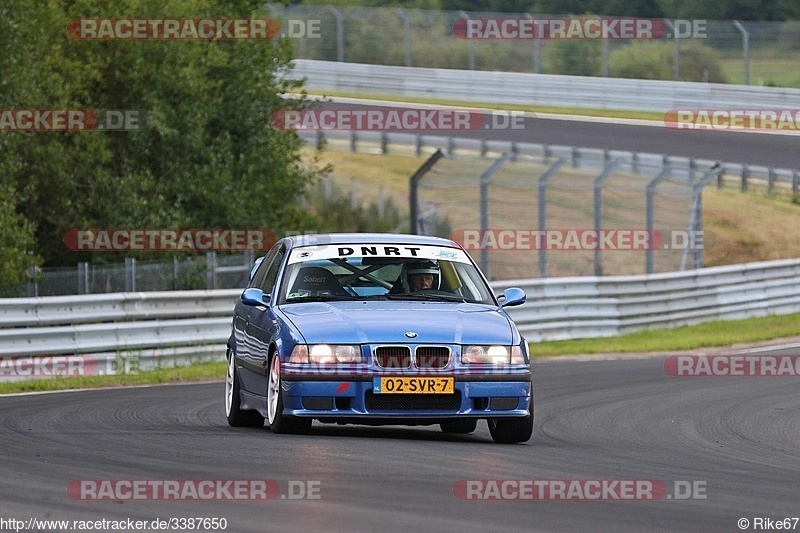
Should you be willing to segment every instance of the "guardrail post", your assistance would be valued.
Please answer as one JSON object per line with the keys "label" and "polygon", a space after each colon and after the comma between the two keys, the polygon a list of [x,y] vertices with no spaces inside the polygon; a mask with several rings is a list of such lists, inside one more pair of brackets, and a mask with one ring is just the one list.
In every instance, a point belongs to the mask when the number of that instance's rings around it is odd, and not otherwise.
{"label": "guardrail post", "polygon": [[[491,178],[506,162],[514,157],[513,152],[506,152],[499,158],[494,161],[480,177],[480,230],[481,240],[489,228],[489,186],[491,182]],[[488,250],[482,247],[480,257],[481,269],[486,277],[489,278],[489,263]]]}
{"label": "guardrail post", "polygon": [[792,190],[793,200],[796,201],[798,197],[798,186],[800,182],[800,170],[794,170],[792,178]]}
{"label": "guardrail post", "polygon": [[747,182],[749,171],[748,167],[746,165],[742,165],[741,174],[741,184],[740,188],[742,192],[746,191],[748,186]]}
{"label": "guardrail post", "polygon": [[313,136],[314,134],[314,144],[316,149],[319,150],[321,149],[324,139],[324,135],[321,130],[315,130]]}
{"label": "guardrail post", "polygon": [[768,170],[768,189],[767,191],[768,195],[773,193],[774,185],[776,178],[776,176],[774,167],[769,167]]}
{"label": "guardrail post", "polygon": [[326,7],[334,16],[336,20],[337,44],[337,62],[344,62],[344,35],[343,18],[340,12],[332,6],[328,5]]}
{"label": "guardrail post", "polygon": [[357,149],[357,137],[356,132],[355,130],[351,130],[349,136],[349,148],[351,153],[355,153]]}
{"label": "guardrail post", "polygon": [[573,147],[571,151],[571,166],[574,168],[578,168],[579,163],[578,163],[580,156],[580,149],[577,147]]}
{"label": "guardrail post", "polygon": [[418,234],[418,185],[421,178],[434,166],[436,162],[445,155],[438,148],[437,151],[428,158],[423,165],[409,178],[409,204],[410,226],[410,234],[414,235]]}
{"label": "guardrail post", "polygon": [[381,153],[385,155],[386,154],[388,153],[388,136],[387,132],[383,131],[381,134],[380,142],[381,148]]}
{"label": "guardrail post", "polygon": [[550,166],[546,172],[541,175],[538,181],[538,190],[537,194],[538,206],[538,229],[540,237],[537,242],[542,244],[539,248],[538,252],[539,274],[541,278],[547,277],[547,269],[546,230],[547,226],[546,221],[546,201],[547,185],[550,180],[560,169],[566,161],[561,157]]}
{"label": "guardrail post", "polygon": [[635,174],[639,174],[639,153],[637,152],[632,152],[631,159],[631,172]]}
{"label": "guardrail post", "polygon": [[452,156],[454,152],[455,148],[455,143],[456,145],[455,139],[452,135],[448,137],[447,148],[447,155]]}
{"label": "guardrail post", "polygon": [[136,259],[131,257],[125,258],[125,292],[136,292]]}
{"label": "guardrail post", "polygon": [[[602,188],[604,183],[612,174],[619,164],[619,160],[606,161],[604,171],[594,180],[594,228],[598,235],[594,258],[595,276],[602,276],[602,248],[599,244],[603,241],[599,236],[602,229]],[[605,151],[605,157],[608,158],[608,151]]]}
{"label": "guardrail post", "polygon": [[481,139],[480,142],[480,149],[479,147],[480,153],[480,157],[486,157],[487,151],[488,151],[488,147],[487,140],[485,139]]}
{"label": "guardrail post", "polygon": [[542,163],[546,163],[548,161],[550,154],[550,148],[548,144],[543,144],[542,147]]}
{"label": "guardrail post", "polygon": [[646,189],[646,229],[648,233],[648,246],[646,252],[646,273],[649,274],[653,273],[654,265],[654,225],[655,221],[654,210],[654,193],[659,183],[670,176],[671,172],[671,167],[666,167],[654,178],[650,181]]}

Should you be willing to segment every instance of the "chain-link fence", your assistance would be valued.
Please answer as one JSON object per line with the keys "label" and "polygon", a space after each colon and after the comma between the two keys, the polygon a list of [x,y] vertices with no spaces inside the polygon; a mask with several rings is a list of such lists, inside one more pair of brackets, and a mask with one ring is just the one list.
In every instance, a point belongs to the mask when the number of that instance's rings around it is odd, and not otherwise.
{"label": "chain-link fence", "polygon": [[212,252],[205,255],[181,258],[173,257],[172,261],[160,261],[156,260],[138,261],[133,258],[127,258],[124,264],[94,264],[83,262],[74,267],[55,267],[30,269],[28,283],[19,286],[8,295],[17,297],[48,296],[143,291],[194,290],[201,289],[222,289],[244,287],[247,283],[255,255],[251,252],[232,254],[219,254]]}
{"label": "chain-link fence", "polygon": [[[292,27],[305,28],[293,37],[297,58],[372,64],[458,69],[491,70],[553,74],[620,77],[800,87],[800,72],[796,67],[800,59],[800,22],[748,22],[703,20],[677,21],[650,19],[655,26],[665,28],[664,32],[653,31],[653,38],[632,40],[599,38],[527,39],[503,38],[467,39],[456,29],[468,19],[560,19],[568,16],[555,15],[416,10],[393,8],[270,5],[274,15],[286,22],[284,26],[290,36]],[[610,21],[609,17],[592,17]]]}
{"label": "chain-link fence", "polygon": [[716,177],[715,170],[702,171],[686,168],[666,168],[639,161],[635,165],[615,159],[606,159],[608,153],[598,150],[594,158],[584,151],[578,160],[544,154],[538,157],[507,153],[493,159],[439,156],[417,183],[417,190],[412,192],[418,203],[416,211],[418,233],[453,238],[465,246],[490,279],[497,280],[555,276],[622,275],[675,271],[702,266],[702,223],[700,198],[702,187]]}

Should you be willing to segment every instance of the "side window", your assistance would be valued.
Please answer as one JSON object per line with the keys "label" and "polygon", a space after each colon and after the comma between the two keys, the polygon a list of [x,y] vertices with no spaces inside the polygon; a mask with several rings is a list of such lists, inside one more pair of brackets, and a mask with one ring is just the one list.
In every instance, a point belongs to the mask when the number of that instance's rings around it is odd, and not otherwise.
{"label": "side window", "polygon": [[265,276],[261,282],[260,287],[265,295],[272,293],[281,264],[285,254],[285,250],[282,246],[276,253],[272,262],[269,266]]}
{"label": "side window", "polygon": [[260,288],[266,275],[277,252],[281,245],[275,244],[266,255],[248,286],[248,288],[254,288],[252,287]]}

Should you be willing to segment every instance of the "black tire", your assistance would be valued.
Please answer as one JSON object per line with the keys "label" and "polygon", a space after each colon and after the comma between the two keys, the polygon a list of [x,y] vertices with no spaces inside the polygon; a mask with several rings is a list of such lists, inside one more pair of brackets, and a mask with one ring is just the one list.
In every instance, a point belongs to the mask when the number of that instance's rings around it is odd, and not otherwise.
{"label": "black tire", "polygon": [[227,420],[230,426],[237,427],[263,427],[265,419],[257,410],[241,410],[240,389],[239,378],[235,367],[234,356],[229,348],[227,360],[228,358],[225,394],[225,404]]}
{"label": "black tire", "polygon": [[477,426],[478,419],[469,419],[465,418],[461,419],[447,420],[440,423],[441,432],[455,434],[468,434],[474,432]]}
{"label": "black tire", "polygon": [[268,390],[267,402],[268,414],[267,420],[273,433],[282,434],[301,433],[307,433],[312,425],[312,419],[289,416],[283,415],[283,404],[280,371],[280,358],[274,353],[270,360]]}
{"label": "black tire", "polygon": [[493,418],[487,420],[490,433],[495,443],[499,443],[508,444],[526,442],[532,437],[534,422],[534,416],[532,402],[528,411],[528,416],[515,418]]}

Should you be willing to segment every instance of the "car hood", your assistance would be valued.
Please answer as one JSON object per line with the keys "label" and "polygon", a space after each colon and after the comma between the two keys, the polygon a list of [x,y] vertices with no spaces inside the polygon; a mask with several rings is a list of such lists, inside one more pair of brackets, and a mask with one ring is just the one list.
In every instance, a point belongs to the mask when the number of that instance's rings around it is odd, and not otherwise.
{"label": "car hood", "polygon": [[[426,302],[343,302],[315,303],[298,303],[281,306],[281,310],[298,329],[308,343],[354,344],[379,343],[409,343],[476,344],[496,344],[511,345],[513,336],[511,324],[505,314],[494,307],[479,304]],[[405,332],[413,332],[418,335],[412,339],[405,336]]]}

